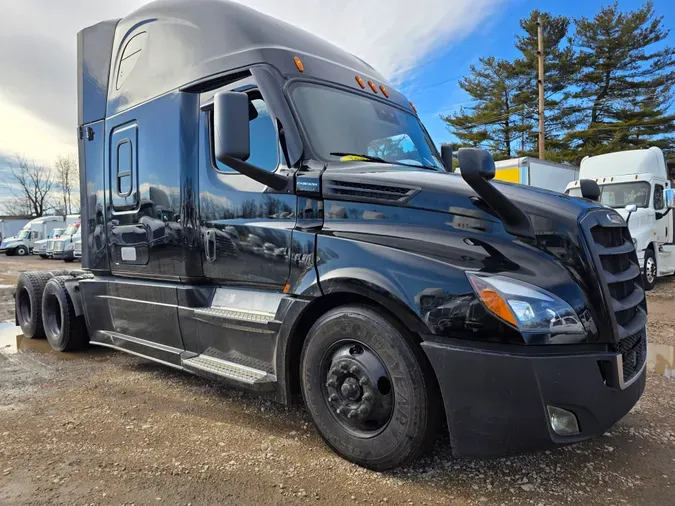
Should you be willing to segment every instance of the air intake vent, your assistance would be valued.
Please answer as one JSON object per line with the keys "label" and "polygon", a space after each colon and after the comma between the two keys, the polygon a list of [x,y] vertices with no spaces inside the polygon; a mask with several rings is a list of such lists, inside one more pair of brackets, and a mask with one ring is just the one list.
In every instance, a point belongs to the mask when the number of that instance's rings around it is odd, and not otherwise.
{"label": "air intake vent", "polygon": [[386,203],[393,204],[401,204],[407,201],[420,191],[421,189],[404,186],[386,185],[382,185],[342,180],[333,180],[326,182],[324,189],[324,198],[328,199],[345,200]]}

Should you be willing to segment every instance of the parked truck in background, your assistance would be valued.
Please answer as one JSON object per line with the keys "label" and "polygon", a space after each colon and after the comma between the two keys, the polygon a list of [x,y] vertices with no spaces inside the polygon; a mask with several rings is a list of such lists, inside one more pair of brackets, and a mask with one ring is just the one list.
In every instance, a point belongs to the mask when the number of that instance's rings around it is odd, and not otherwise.
{"label": "parked truck in background", "polygon": [[61,259],[67,262],[71,262],[75,261],[74,248],[75,243],[81,240],[81,229],[80,222],[78,221],[71,224],[59,238],[55,239],[52,254],[52,258],[57,259]]}
{"label": "parked truck in background", "polygon": [[47,238],[35,241],[33,249],[33,254],[38,255],[44,259],[48,258],[48,249],[50,240],[56,239],[65,232],[66,228],[54,228],[47,237]]}
{"label": "parked truck in background", "polygon": [[630,232],[621,215],[596,203],[528,186],[492,182],[496,170],[490,154],[476,149],[459,150],[460,175],[450,173],[449,155],[439,154],[409,101],[368,64],[311,34],[233,2],[169,0],[151,3],[120,20],[104,21],[78,33],[78,107],[83,271],[52,277],[51,273],[27,272],[18,279],[16,318],[27,338],[46,336],[53,349],[66,351],[91,343],[139,355],[175,368],[245,388],[286,404],[300,394],[323,439],[341,456],[366,467],[383,470],[407,463],[429,448],[440,426],[448,426],[453,455],[483,456],[556,447],[600,435],[634,406],[645,388],[646,302]]}
{"label": "parked truck in background", "polygon": [[[658,277],[675,275],[675,213],[671,212],[663,191],[673,187],[663,153],[657,146],[647,149],[623,151],[584,158],[581,163],[579,178],[595,180],[600,188],[600,203],[617,211],[627,221],[634,242],[636,246],[639,264],[644,276],[644,283],[647,290],[653,289]],[[573,181],[567,186],[566,193],[573,196],[580,197],[579,181]]]}
{"label": "parked truck in background", "polygon": [[573,181],[579,179],[579,168],[569,164],[555,163],[531,157],[520,157],[495,162],[496,170],[495,180],[498,180],[522,184],[559,192],[564,192],[568,184]]}
{"label": "parked truck in background", "polygon": [[0,253],[4,252],[7,256],[16,255],[23,256],[31,254],[37,241],[47,238],[53,229],[58,227],[64,223],[65,219],[60,216],[43,216],[29,221],[19,232],[16,236],[3,239],[0,245]]}
{"label": "parked truck in background", "polygon": [[26,218],[14,217],[6,217],[0,218],[0,243],[6,238],[15,237],[19,232],[30,220],[30,218]]}

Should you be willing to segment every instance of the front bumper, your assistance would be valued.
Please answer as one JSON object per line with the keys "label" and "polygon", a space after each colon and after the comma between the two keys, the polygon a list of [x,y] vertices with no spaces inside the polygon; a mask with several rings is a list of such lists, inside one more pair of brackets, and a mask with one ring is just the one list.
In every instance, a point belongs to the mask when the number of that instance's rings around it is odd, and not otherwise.
{"label": "front bumper", "polygon": [[[495,456],[541,450],[578,442],[602,434],[629,411],[638,401],[645,388],[646,372],[644,367],[632,383],[622,389],[610,387],[613,378],[605,378],[604,374],[620,374],[607,365],[616,364],[617,353],[605,352],[570,353],[563,355],[533,355],[500,350],[497,346],[479,349],[468,343],[454,341],[450,343],[436,341],[432,335],[421,344],[436,374],[444,402],[452,449],[454,456]],[[571,436],[560,436],[552,430],[547,413],[547,405],[559,407],[575,413],[581,433]]]}
{"label": "front bumper", "polygon": [[73,259],[74,255],[73,250],[67,250],[63,251],[54,251],[52,254],[52,258],[55,259]]}

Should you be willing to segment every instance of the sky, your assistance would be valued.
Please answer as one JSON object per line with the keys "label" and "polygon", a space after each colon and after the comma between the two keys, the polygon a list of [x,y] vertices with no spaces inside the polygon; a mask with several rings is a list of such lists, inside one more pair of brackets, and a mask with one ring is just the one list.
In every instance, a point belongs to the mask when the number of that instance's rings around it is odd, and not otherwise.
{"label": "sky", "polygon": [[[555,15],[592,16],[608,0],[548,0],[544,3],[531,0],[389,0],[385,1],[347,0],[238,0],[247,5],[306,29],[363,58],[386,76],[415,103],[422,119],[437,145],[451,139],[439,115],[448,113],[467,103],[467,96],[459,87],[458,81],[481,56],[515,57],[514,38],[519,31],[518,21],[535,8],[544,8]],[[0,150],[0,182],[7,181],[9,166],[17,152],[46,166],[52,165],[57,155],[76,154],[76,33],[84,27],[105,19],[121,17],[148,2],[140,0],[0,0]],[[675,29],[675,3],[671,0],[654,0],[656,11],[664,17],[666,28]],[[638,0],[620,0],[621,8],[636,8],[642,3]],[[8,197],[7,188],[0,186],[0,204]],[[675,30],[670,38],[675,45]]]}

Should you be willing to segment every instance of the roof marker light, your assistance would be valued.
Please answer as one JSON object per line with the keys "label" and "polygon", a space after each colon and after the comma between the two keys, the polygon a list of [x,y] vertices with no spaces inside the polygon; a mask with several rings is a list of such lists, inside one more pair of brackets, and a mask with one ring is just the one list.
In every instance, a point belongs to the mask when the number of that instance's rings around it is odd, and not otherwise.
{"label": "roof marker light", "polygon": [[377,88],[375,84],[371,81],[368,81],[368,84],[371,89],[374,93],[377,93]]}
{"label": "roof marker light", "polygon": [[385,87],[383,85],[379,85],[381,86],[379,87],[383,95],[387,98],[389,98],[389,94]]}
{"label": "roof marker light", "polygon": [[417,114],[417,110],[415,106],[412,102],[409,102],[409,103],[411,107],[415,113],[416,114]]}
{"label": "roof marker light", "polygon": [[304,72],[304,66],[302,62],[299,57],[295,56],[293,59],[294,62],[297,68],[301,73]]}
{"label": "roof marker light", "polygon": [[361,77],[357,75],[356,74],[355,79],[359,85],[362,89],[365,89],[365,84]]}

